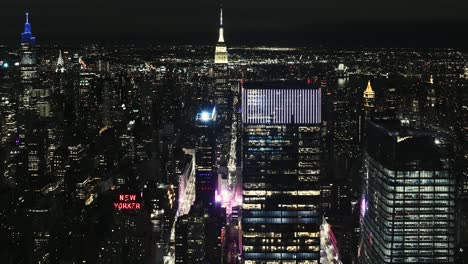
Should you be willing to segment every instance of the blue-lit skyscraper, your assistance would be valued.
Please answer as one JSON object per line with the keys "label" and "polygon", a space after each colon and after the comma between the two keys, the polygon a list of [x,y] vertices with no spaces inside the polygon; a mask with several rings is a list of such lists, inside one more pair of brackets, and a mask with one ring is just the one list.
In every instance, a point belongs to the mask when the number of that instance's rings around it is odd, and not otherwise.
{"label": "blue-lit skyscraper", "polygon": [[320,195],[319,177],[321,173],[320,166],[321,144],[321,89],[306,82],[244,82],[242,86],[242,123],[243,127],[242,150],[242,177],[243,187],[242,238],[243,257],[246,264],[281,263],[319,263],[320,251],[320,219],[318,210]]}
{"label": "blue-lit skyscraper", "polygon": [[31,29],[31,25],[29,22],[29,13],[26,13],[26,20],[23,33],[21,33],[21,60],[20,65],[21,75],[21,79],[23,83],[32,83],[36,75],[37,66],[36,65],[36,56],[34,51],[34,47],[36,42],[36,38],[32,34]]}

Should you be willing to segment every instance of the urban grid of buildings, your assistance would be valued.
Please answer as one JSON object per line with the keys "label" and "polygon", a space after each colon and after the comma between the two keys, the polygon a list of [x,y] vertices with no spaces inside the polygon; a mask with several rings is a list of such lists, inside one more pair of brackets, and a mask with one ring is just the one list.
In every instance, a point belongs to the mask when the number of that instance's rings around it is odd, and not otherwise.
{"label": "urban grid of buildings", "polygon": [[338,264],[466,263],[468,208],[468,145],[467,62],[464,53],[451,49],[378,49],[342,50],[319,48],[228,47],[224,37],[223,14],[220,7],[218,40],[215,46],[115,45],[83,45],[79,47],[44,45],[32,33],[33,16],[27,15],[19,47],[0,46],[0,219],[0,263],[155,263]]}

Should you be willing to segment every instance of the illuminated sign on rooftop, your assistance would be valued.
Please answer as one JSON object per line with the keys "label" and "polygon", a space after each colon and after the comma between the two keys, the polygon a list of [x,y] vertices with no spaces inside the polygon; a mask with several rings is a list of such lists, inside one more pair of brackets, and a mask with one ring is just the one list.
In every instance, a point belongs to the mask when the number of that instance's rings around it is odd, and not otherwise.
{"label": "illuminated sign on rooftop", "polygon": [[114,209],[119,210],[137,210],[141,209],[141,205],[138,201],[138,196],[135,194],[119,194],[118,197],[117,202],[113,202],[114,208]]}

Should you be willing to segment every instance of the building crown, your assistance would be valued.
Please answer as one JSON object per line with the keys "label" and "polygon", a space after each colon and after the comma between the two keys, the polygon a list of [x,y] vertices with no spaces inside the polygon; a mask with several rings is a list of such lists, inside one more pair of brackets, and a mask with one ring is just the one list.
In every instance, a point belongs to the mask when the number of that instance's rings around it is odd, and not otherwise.
{"label": "building crown", "polygon": [[372,88],[370,80],[369,80],[365,91],[364,92],[364,97],[374,97],[375,95],[375,93]]}

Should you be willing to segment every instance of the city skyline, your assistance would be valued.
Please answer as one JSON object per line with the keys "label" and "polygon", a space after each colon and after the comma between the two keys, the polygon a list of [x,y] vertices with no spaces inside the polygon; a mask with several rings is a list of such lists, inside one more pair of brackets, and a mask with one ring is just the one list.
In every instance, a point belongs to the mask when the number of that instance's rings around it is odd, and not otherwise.
{"label": "city skyline", "polygon": [[[353,2],[270,1],[266,9],[266,0],[218,3],[214,0],[195,2],[161,2],[106,0],[96,2],[44,0],[33,5],[11,29],[15,31],[13,44],[0,45],[0,239],[6,243],[0,250],[2,264],[44,264],[67,263],[111,264],[401,264],[413,263],[468,264],[468,89],[468,60],[459,29],[448,25],[462,20],[463,4],[414,1],[405,5],[405,12],[394,13],[404,5],[400,0],[391,3]],[[435,27],[421,28],[427,18],[433,18]],[[157,20],[152,6],[166,12]],[[6,6],[13,13],[15,7],[23,9],[23,3]],[[402,30],[411,17],[411,27]],[[397,23],[399,27],[380,27]],[[151,35],[152,41],[141,39]]]}

